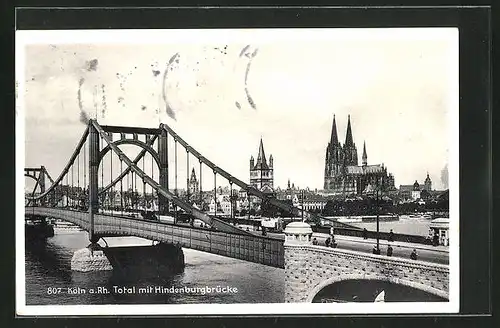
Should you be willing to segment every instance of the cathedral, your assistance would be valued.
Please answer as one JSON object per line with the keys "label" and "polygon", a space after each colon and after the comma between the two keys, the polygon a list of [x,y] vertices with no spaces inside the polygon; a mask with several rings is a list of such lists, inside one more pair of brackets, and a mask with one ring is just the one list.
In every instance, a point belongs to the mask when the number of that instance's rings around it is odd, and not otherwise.
{"label": "cathedral", "polygon": [[366,146],[367,144],[363,143],[362,165],[359,167],[357,148],[354,142],[351,128],[350,115],[349,115],[345,142],[343,146],[338,140],[335,117],[333,119],[331,137],[326,150],[324,189],[327,192],[334,194],[368,194],[373,192],[377,185],[383,185],[386,190],[394,189],[394,178],[392,174],[388,174],[387,169],[383,164],[368,165]]}
{"label": "cathedral", "polygon": [[262,192],[267,193],[274,193],[273,178],[273,157],[271,154],[269,158],[269,163],[267,162],[262,139],[261,138],[257,160],[256,163],[253,156],[251,156],[250,161],[250,185],[254,187]]}

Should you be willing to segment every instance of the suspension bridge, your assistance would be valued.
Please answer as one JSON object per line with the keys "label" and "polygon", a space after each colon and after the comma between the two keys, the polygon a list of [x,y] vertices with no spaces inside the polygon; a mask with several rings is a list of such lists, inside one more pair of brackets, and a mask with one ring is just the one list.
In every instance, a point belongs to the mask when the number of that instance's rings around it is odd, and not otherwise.
{"label": "suspension bridge", "polygon": [[[300,221],[289,224],[285,230],[286,240],[269,236],[258,235],[238,227],[234,222],[202,210],[202,206],[196,206],[196,196],[200,205],[204,202],[203,195],[202,175],[205,168],[213,177],[213,195],[215,200],[219,177],[228,182],[233,196],[233,185],[244,191],[249,205],[252,198],[308,222],[317,223],[327,219],[301,209],[261,191],[237,178],[212,162],[185,141],[166,124],[162,124],[157,128],[102,126],[95,120],[90,120],[72,155],[58,177],[53,180],[45,166],[24,169],[25,176],[36,181],[34,189],[25,196],[25,219],[40,222],[46,227],[47,217],[72,222],[88,232],[90,243],[88,249],[99,249],[98,242],[101,238],[119,236],[136,236],[179,248],[187,248],[285,269],[285,302],[310,302],[318,292],[327,285],[344,280],[382,280],[417,288],[447,300],[449,273],[448,266],[430,261],[419,261],[314,245],[311,241],[312,231],[310,225]],[[181,195],[178,188],[178,146],[186,152],[186,193]],[[189,161],[191,157],[199,164],[199,194],[189,195]],[[131,159],[119,146],[132,145],[141,149],[135,158]],[[331,226],[335,228],[358,229],[344,223],[331,221]],[[173,190],[169,188],[169,173],[173,169]],[[190,222],[186,224],[178,220],[179,212]],[[193,224],[196,219],[204,224],[197,227]],[[175,151],[172,157],[169,151],[172,147]],[[142,200],[138,192],[142,186]],[[157,201],[158,206],[149,206]]]}
{"label": "suspension bridge", "polygon": [[[302,216],[308,220],[320,220],[319,216],[302,210],[261,191],[233,176],[212,162],[191,146],[166,124],[162,124],[157,128],[126,127],[120,126],[102,126],[95,120],[90,120],[72,155],[58,177],[53,179],[44,166],[37,168],[25,168],[25,176],[37,181],[33,191],[26,196],[25,216],[32,219],[54,218],[69,221],[88,231],[90,243],[96,244],[100,238],[111,236],[135,236],[241,259],[277,267],[283,267],[283,240],[275,238],[257,235],[228,222],[227,218],[217,217],[216,211],[212,216],[199,208],[193,198],[199,195],[198,204],[203,204],[202,172],[207,168],[214,178],[213,195],[217,195],[218,176],[227,181],[233,196],[233,184],[245,192],[249,204],[255,198],[293,216]],[[190,156],[199,163],[199,193],[189,196],[189,178],[186,173],[186,194],[181,196],[178,191],[178,146],[186,152],[186,172],[189,172]],[[129,158],[119,146],[132,145],[142,149],[134,159]],[[169,189],[169,169],[174,169],[174,190]],[[181,212],[192,224],[181,224],[177,219]],[[174,155],[169,157],[169,142],[174,142]],[[333,226],[346,228],[351,226],[333,221]],[[193,223],[195,219],[200,220],[204,225],[195,227]],[[163,217],[174,218],[170,221],[158,220]],[[142,188],[142,196],[140,201],[138,190]],[[149,218],[143,212],[149,212]],[[158,206],[154,208],[155,200]]]}

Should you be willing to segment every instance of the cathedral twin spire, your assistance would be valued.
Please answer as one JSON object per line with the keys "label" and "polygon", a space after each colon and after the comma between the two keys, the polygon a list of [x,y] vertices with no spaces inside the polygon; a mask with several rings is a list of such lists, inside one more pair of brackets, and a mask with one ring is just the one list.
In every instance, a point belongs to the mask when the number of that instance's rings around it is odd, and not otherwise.
{"label": "cathedral twin spire", "polygon": [[[348,115],[348,123],[345,142],[344,146],[354,146],[351,124],[350,119],[350,115]],[[338,138],[336,124],[335,115],[334,113],[332,128],[331,138],[330,143],[332,147],[338,144]]]}
{"label": "cathedral twin spire", "polygon": [[[344,148],[345,158],[347,162],[347,165],[358,165],[356,145],[354,144],[352,130],[350,119],[350,115],[348,115],[348,121],[345,142],[343,148]],[[339,143],[336,125],[335,114],[333,118],[331,137],[329,145],[330,150],[336,149],[339,145],[342,149],[342,147]],[[362,161],[363,165],[367,165],[366,145],[364,142],[363,150],[363,154]]]}

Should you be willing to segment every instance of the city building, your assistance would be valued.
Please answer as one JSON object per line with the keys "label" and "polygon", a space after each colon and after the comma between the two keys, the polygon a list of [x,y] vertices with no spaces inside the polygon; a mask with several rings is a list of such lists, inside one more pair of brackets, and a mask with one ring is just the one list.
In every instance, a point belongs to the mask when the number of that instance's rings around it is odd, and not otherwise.
{"label": "city building", "polygon": [[384,190],[394,190],[394,178],[392,174],[388,173],[387,168],[382,164],[368,165],[366,142],[363,146],[362,165],[358,166],[358,156],[356,144],[354,144],[350,118],[349,114],[346,136],[344,146],[340,143],[338,138],[335,117],[333,119],[331,137],[326,149],[326,153],[324,179],[324,191],[330,194],[364,194],[378,186],[384,186]]}
{"label": "city building", "polygon": [[416,180],[415,183],[413,185],[413,189],[411,195],[412,199],[415,200],[420,199],[421,189],[419,184]]}
{"label": "city building", "polygon": [[250,161],[250,185],[262,192],[271,194],[274,193],[274,189],[273,164],[273,157],[274,156],[270,155],[268,164],[264,150],[262,138],[261,137],[258,155],[256,163],[253,156],[251,156]]}
{"label": "city building", "polygon": [[[217,194],[215,198],[212,197],[208,206],[208,210],[210,214],[214,214],[218,215],[227,216],[235,215],[235,213],[241,211],[241,203],[236,197],[231,200],[230,193],[224,194]],[[233,196],[237,196],[237,191],[233,192]]]}
{"label": "city building", "polygon": [[432,195],[432,182],[430,178],[428,172],[425,181],[424,179],[424,184],[419,184],[417,180],[411,185],[400,185],[399,190],[399,196],[404,200],[409,199],[416,200],[421,198],[425,198]]}
{"label": "city building", "polygon": [[279,188],[276,189],[276,197],[281,200],[286,200],[291,201],[292,205],[301,209],[304,205],[304,210],[309,211],[322,211],[326,205],[328,198],[319,194],[315,191],[312,191],[308,188],[304,189],[306,190],[295,187],[294,183],[290,183],[290,180],[288,180],[287,188],[282,190]]}

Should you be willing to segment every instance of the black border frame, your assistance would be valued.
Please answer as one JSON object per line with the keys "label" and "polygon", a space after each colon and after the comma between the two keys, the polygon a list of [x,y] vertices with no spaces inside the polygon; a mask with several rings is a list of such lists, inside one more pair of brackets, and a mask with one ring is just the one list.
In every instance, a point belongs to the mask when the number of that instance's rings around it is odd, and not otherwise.
{"label": "black border frame", "polygon": [[[412,326],[422,326],[436,321],[431,317],[441,317],[443,327],[453,322],[467,325],[474,324],[471,320],[486,320],[492,310],[491,297],[492,243],[492,126],[491,33],[491,9],[487,7],[441,7],[409,8],[393,7],[323,8],[319,7],[295,8],[248,7],[244,8],[160,8],[73,9],[55,9],[27,8],[16,11],[12,27],[22,29],[170,28],[293,27],[374,27],[459,26],[460,72],[460,277],[460,314],[468,316],[446,315],[407,315],[397,318]],[[3,194],[4,208],[11,214],[6,218],[14,218],[14,160],[2,165],[2,180],[11,186],[12,193]],[[3,145],[15,160],[14,127],[12,123],[15,119],[14,111],[4,110],[2,114]],[[338,315],[334,322],[349,326],[368,320],[388,326],[387,315],[358,316],[356,320],[346,315]],[[13,83],[14,77],[14,59],[9,62],[11,75],[3,75],[11,100],[15,102]],[[13,250],[8,258],[15,262],[14,239],[12,235],[2,239],[4,249]],[[281,319],[275,318],[274,323],[287,324],[297,316],[288,316]],[[9,278],[8,294],[15,296],[14,280]],[[330,316],[320,316],[317,323],[333,323]],[[101,321],[104,325],[119,324],[119,320],[108,318]],[[39,322],[47,322],[48,318],[23,320],[29,325]],[[6,317],[15,317],[15,305],[13,296],[9,301],[13,307]],[[13,220],[8,220],[6,230],[12,233],[14,229]],[[306,315],[299,321],[303,323],[313,315]],[[6,45],[13,50],[14,37],[12,32],[12,42]],[[85,326],[92,323],[90,318],[83,319]],[[169,321],[176,325],[181,322],[171,317]],[[65,319],[58,321],[65,326],[70,322]],[[139,317],[127,321],[138,324]],[[232,321],[231,316],[217,315],[222,317]],[[13,105],[6,104],[6,108],[13,108]],[[3,305],[2,312],[9,310]],[[233,322],[240,325],[246,321]],[[192,321],[196,317],[186,317]],[[252,325],[261,324],[253,321]],[[162,323],[156,319],[152,322]]]}

